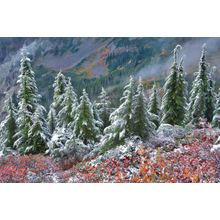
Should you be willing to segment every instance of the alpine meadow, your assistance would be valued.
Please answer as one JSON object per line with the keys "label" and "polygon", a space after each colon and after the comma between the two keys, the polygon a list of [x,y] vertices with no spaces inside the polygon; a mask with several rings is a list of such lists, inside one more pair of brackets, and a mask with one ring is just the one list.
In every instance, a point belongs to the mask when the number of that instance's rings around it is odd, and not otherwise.
{"label": "alpine meadow", "polygon": [[8,183],[115,183],[220,183],[220,38],[0,38],[0,182]]}

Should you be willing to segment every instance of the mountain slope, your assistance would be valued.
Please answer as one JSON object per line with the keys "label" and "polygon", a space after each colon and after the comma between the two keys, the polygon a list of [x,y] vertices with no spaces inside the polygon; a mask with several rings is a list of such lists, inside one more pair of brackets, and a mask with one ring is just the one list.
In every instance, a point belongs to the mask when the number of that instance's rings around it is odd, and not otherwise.
{"label": "mountain slope", "polygon": [[[120,86],[130,74],[141,76],[146,80],[163,80],[166,76],[168,72],[170,63],[170,56],[175,45],[180,43],[184,47],[183,52],[186,56],[185,61],[186,71],[191,74],[197,70],[202,44],[206,41],[208,48],[208,57],[211,64],[218,66],[218,59],[220,56],[220,38],[0,38],[0,105],[6,93],[13,93],[17,88],[16,83],[19,70],[19,63],[21,50],[27,50],[30,54],[32,60],[33,68],[35,72],[39,89],[43,97],[43,101],[46,106],[49,104],[52,94],[52,84],[56,73],[61,69],[67,76],[71,77],[74,86],[78,94],[81,94],[82,88],[86,88],[92,98],[100,92],[101,86],[107,87],[112,95],[113,102],[117,103],[118,99],[117,95],[120,91]],[[219,77],[218,71],[215,77]],[[189,80],[193,75],[189,74]]]}

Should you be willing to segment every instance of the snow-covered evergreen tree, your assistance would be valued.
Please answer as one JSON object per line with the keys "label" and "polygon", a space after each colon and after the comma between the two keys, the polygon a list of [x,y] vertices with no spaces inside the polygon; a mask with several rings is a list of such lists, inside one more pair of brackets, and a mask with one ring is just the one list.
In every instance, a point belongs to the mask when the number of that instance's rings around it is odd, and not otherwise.
{"label": "snow-covered evergreen tree", "polygon": [[16,123],[16,119],[17,115],[16,116],[16,111],[11,95],[5,102],[4,111],[6,112],[6,116],[4,120],[1,122],[0,129],[1,143],[1,147],[4,148],[14,149],[15,136],[17,127]]}
{"label": "snow-covered evergreen tree", "polygon": [[130,76],[129,82],[124,88],[123,97],[122,95],[121,101],[124,102],[125,106],[124,104],[125,109],[125,113],[123,117],[125,119],[126,123],[126,130],[125,134],[129,136],[131,134],[133,127],[133,116],[132,118],[133,110],[133,98],[135,94],[135,85],[134,80],[132,76]]}
{"label": "snow-covered evergreen tree", "polygon": [[24,99],[23,99],[19,101],[19,105],[18,116],[16,122],[18,126],[17,132],[16,132],[15,136],[16,140],[14,144],[14,145],[18,151],[22,154],[24,154],[26,149],[28,146],[28,142],[29,138],[28,133],[33,122],[32,119],[32,114],[29,110],[27,104]]}
{"label": "snow-covered evergreen tree", "polygon": [[133,132],[131,132],[135,135],[139,136],[143,139],[145,139],[149,137],[153,132],[155,128],[155,126],[150,120],[150,116],[148,112],[147,103],[147,101],[144,94],[144,90],[142,82],[142,81],[140,78],[137,90],[137,94],[134,96],[133,105]]}
{"label": "snow-covered evergreen tree", "polygon": [[171,71],[167,79],[166,80],[164,87],[164,94],[162,100],[162,104],[161,108],[162,114],[162,118],[161,123],[174,125],[180,123],[180,119],[183,116],[178,114],[178,110],[179,94],[176,92],[178,88],[178,78],[179,74],[178,73],[177,54],[178,50],[182,47],[179,45],[177,45],[174,50],[174,61],[171,68]]}
{"label": "snow-covered evergreen tree", "polygon": [[98,98],[98,102],[96,103],[97,109],[99,113],[99,115],[103,123],[103,129],[110,125],[109,117],[111,113],[112,109],[111,106],[110,108],[111,103],[104,88],[102,86],[102,90],[100,96]]}
{"label": "snow-covered evergreen tree", "polygon": [[101,141],[101,146],[105,149],[107,149],[115,146],[118,144],[123,143],[125,138],[130,136],[132,134],[133,128],[133,98],[135,93],[134,82],[133,78],[131,76],[129,82],[124,88],[123,97],[121,98],[122,104],[114,111],[110,114],[110,118],[109,118],[111,123],[104,131],[104,136]]}
{"label": "snow-covered evergreen tree", "polygon": [[50,137],[50,133],[45,119],[44,114],[46,111],[44,107],[40,105],[39,105],[35,111],[32,118],[33,122],[34,123],[30,126],[30,130],[28,132],[28,136],[29,138],[28,143],[28,147],[26,148],[24,153],[33,153],[31,154],[40,153],[44,153],[48,147],[47,148],[47,144],[48,142]]}
{"label": "snow-covered evergreen tree", "polygon": [[184,123],[185,116],[186,112],[187,102],[187,96],[186,98],[187,92],[187,84],[184,78],[185,72],[184,74],[183,61],[183,57],[180,62],[180,64],[178,70],[178,77],[176,94],[176,103],[177,107],[176,108],[177,112],[176,112],[179,116],[177,119],[176,124],[181,125]]}
{"label": "snow-covered evergreen tree", "polygon": [[63,101],[65,96],[66,88],[67,84],[66,79],[62,72],[60,71],[55,78],[54,85],[53,83],[54,92],[52,104],[51,104],[56,113],[57,114],[63,107]]}
{"label": "snow-covered evergreen tree", "polygon": [[[40,96],[39,96],[37,87],[35,79],[35,74],[33,70],[32,71],[31,63],[30,59],[26,56],[28,55],[24,53],[23,55],[22,53],[22,58],[20,62],[20,73],[19,78],[17,82],[20,86],[18,93],[18,99],[19,101],[23,100],[24,104],[25,102],[27,106],[27,110],[31,113],[33,113],[35,110],[37,106]],[[21,107],[19,106],[18,106],[19,108]]]}
{"label": "snow-covered evergreen tree", "polygon": [[57,112],[57,126],[62,127],[62,126],[67,127],[72,123],[75,115],[76,109],[78,105],[77,95],[76,94],[71,83],[71,79],[69,78],[66,86],[64,96],[61,103],[60,104],[61,108],[59,112]]}
{"label": "snow-covered evergreen tree", "polygon": [[97,105],[96,101],[94,101],[92,106],[93,108],[93,113],[95,121],[96,128],[97,127],[98,127],[100,131],[98,132],[101,133],[102,132],[103,124],[103,123],[100,117],[99,111],[97,109]]}
{"label": "snow-covered evergreen tree", "polygon": [[93,142],[97,140],[99,133],[99,129],[96,125],[96,121],[95,121],[93,112],[92,105],[84,88],[83,93],[83,94],[80,98],[80,103],[77,109],[76,108],[76,112],[74,120],[74,132],[77,138],[83,140],[83,143],[86,144],[92,141]]}
{"label": "snow-covered evergreen tree", "polygon": [[154,121],[153,119],[153,121],[157,128],[159,126],[160,120],[159,122],[160,114],[159,100],[157,90],[156,85],[154,82],[153,89],[152,89],[153,91],[149,99],[149,112],[157,116],[157,118],[156,116]]}
{"label": "snow-covered evergreen tree", "polygon": [[[195,73],[196,78],[195,79],[193,82],[191,91],[190,92],[189,104],[188,106],[186,118],[186,122],[189,123],[187,122],[198,121],[193,119],[193,112],[195,112],[198,110],[194,109],[195,105],[196,99],[198,99],[202,101],[201,106],[203,106],[202,102],[203,103],[205,103],[204,108],[206,108],[207,100],[206,98],[208,93],[208,88],[209,88],[207,72],[208,66],[206,59],[206,45],[204,44],[203,46],[202,53],[199,64],[199,72]],[[199,114],[202,118],[206,117],[205,112],[206,114],[206,109],[202,109],[202,113],[203,111],[204,115]],[[198,94],[202,94],[202,96],[202,97],[199,97],[198,98]],[[205,100],[201,100],[201,98],[203,97]]]}
{"label": "snow-covered evergreen tree", "polygon": [[51,134],[53,134],[54,131],[56,127],[57,122],[56,121],[56,113],[52,105],[51,105],[48,113],[47,120],[48,128]]}
{"label": "snow-covered evergreen tree", "polygon": [[216,95],[214,91],[214,82],[212,78],[212,76],[214,73],[216,69],[216,67],[213,67],[212,69],[211,67],[211,71],[208,76],[208,92],[206,98],[206,109],[205,114],[208,122],[212,122],[212,120],[215,108],[215,103]]}
{"label": "snow-covered evergreen tree", "polygon": [[18,112],[17,116],[18,116],[16,121],[18,126],[18,131],[15,136],[16,138],[15,145],[18,150],[22,153],[24,153],[26,148],[28,145],[28,132],[30,129],[30,127],[33,123],[32,116],[34,112],[39,104],[38,102],[40,97],[38,93],[38,89],[37,88],[35,79],[35,75],[32,69],[30,60],[25,53],[24,55],[23,53],[22,58],[20,64],[21,64],[20,73],[18,82],[20,86],[18,93],[18,101],[19,99],[18,108]]}
{"label": "snow-covered evergreen tree", "polygon": [[29,151],[29,148],[33,145],[30,145],[32,138],[33,140],[32,134],[34,134],[29,132],[35,128],[32,126],[36,126],[36,113],[40,111],[36,109],[43,109],[43,105],[42,107],[39,102],[40,98],[36,84],[35,77],[35,75],[32,69],[30,60],[27,56],[26,54],[23,54],[21,61],[21,65],[19,78],[18,82],[20,86],[18,93],[18,109],[17,118],[16,122],[18,127],[17,132],[15,135],[16,140],[14,144],[20,153],[24,154],[27,153],[31,152],[38,153],[38,151]]}
{"label": "snow-covered evergreen tree", "polygon": [[73,134],[72,130],[68,129],[67,129],[64,127],[57,127],[54,131],[51,137],[51,138],[48,143],[48,149],[46,150],[46,154],[48,154],[54,158],[61,158],[63,154],[63,150],[65,149],[66,144],[70,139]]}
{"label": "snow-covered evergreen tree", "polygon": [[216,128],[220,128],[220,90],[217,97],[217,99],[215,107],[214,114],[212,122],[212,126]]}
{"label": "snow-covered evergreen tree", "polygon": [[198,86],[197,94],[195,98],[195,100],[192,107],[192,118],[191,122],[192,124],[196,124],[199,123],[200,119],[204,118],[205,114],[205,97],[206,97],[205,93],[203,89],[203,82],[201,78],[197,83],[198,83],[199,87]]}

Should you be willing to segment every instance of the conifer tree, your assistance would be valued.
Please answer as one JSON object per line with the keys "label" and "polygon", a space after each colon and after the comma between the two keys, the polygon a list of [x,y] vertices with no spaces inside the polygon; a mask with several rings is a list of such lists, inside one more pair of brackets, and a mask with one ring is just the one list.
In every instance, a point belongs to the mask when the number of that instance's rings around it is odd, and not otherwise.
{"label": "conifer tree", "polygon": [[63,155],[63,151],[65,151],[65,146],[70,139],[71,137],[75,138],[75,136],[72,131],[71,129],[68,129],[64,127],[57,127],[55,131],[54,129],[53,136],[52,134],[51,138],[48,143],[48,149],[46,150],[46,154],[48,154],[54,158],[61,158]]}
{"label": "conifer tree", "polygon": [[99,129],[96,125],[96,121],[95,121],[93,112],[92,105],[84,88],[83,93],[83,94],[80,98],[80,103],[77,109],[76,110],[75,118],[74,119],[74,132],[76,136],[77,137],[82,140],[84,144],[87,144],[92,141],[96,141],[98,137],[99,133]]}
{"label": "conifer tree", "polygon": [[24,154],[30,152],[34,153],[38,153],[42,151],[29,151],[29,148],[33,145],[30,145],[31,141],[32,140],[33,140],[32,134],[30,134],[30,131],[34,129],[34,127],[32,127],[36,125],[36,115],[39,110],[36,109],[43,109],[43,105],[42,107],[39,102],[40,98],[36,84],[35,77],[35,75],[32,69],[30,60],[27,56],[26,54],[23,54],[21,61],[21,65],[19,78],[18,82],[20,86],[18,93],[18,115],[16,123],[17,123],[18,127],[17,132],[15,135],[16,140],[14,144],[20,153]]}
{"label": "conifer tree", "polygon": [[187,104],[187,97],[186,99],[187,91],[187,84],[184,78],[183,57],[180,62],[180,64],[178,70],[178,77],[176,94],[176,103],[177,107],[176,108],[177,112],[176,112],[179,117],[177,119],[176,124],[181,125],[184,123],[185,116]]}
{"label": "conifer tree", "polygon": [[98,98],[99,101],[96,103],[97,109],[99,113],[100,119],[102,120],[103,124],[103,129],[110,125],[109,117],[112,109],[111,110],[111,106],[110,108],[111,103],[104,88],[102,86],[102,90],[100,96]]}
{"label": "conifer tree", "polygon": [[60,105],[61,107],[60,111],[57,114],[57,126],[62,127],[62,126],[67,127],[71,126],[70,125],[73,121],[78,103],[77,96],[73,89],[71,82],[71,79],[69,78],[66,86],[64,96]]}
{"label": "conifer tree", "polygon": [[98,132],[101,133],[102,132],[103,124],[103,123],[100,117],[99,112],[97,109],[97,104],[94,100],[93,106],[92,104],[93,110],[93,115],[95,120],[95,124],[97,128],[98,127],[100,131]]}
{"label": "conifer tree", "polygon": [[197,91],[197,95],[193,104],[192,109],[192,118],[191,122],[192,124],[196,124],[199,123],[200,119],[203,118],[204,118],[205,114],[205,97],[206,97],[205,93],[203,89],[203,82],[201,78],[198,82],[197,82],[199,86]]}
{"label": "conifer tree", "polygon": [[57,122],[56,121],[56,114],[54,109],[52,105],[51,105],[48,113],[47,120],[48,128],[51,134],[53,134],[53,133],[55,130]]}
{"label": "conifer tree", "polygon": [[161,123],[174,125],[179,123],[180,121],[180,117],[182,117],[182,116],[178,114],[178,106],[179,98],[177,93],[178,81],[178,69],[177,58],[177,54],[178,50],[182,47],[179,45],[178,44],[174,50],[174,61],[171,68],[171,71],[167,79],[166,80],[164,87],[164,94],[162,100],[162,104],[161,108],[162,112],[162,118]]}
{"label": "conifer tree", "polygon": [[62,109],[63,105],[62,106],[63,102],[65,96],[66,88],[67,85],[65,76],[63,75],[61,71],[60,71],[55,78],[54,84],[53,85],[54,91],[53,100],[52,104],[51,104],[57,115],[60,110]]}
{"label": "conifer tree", "polygon": [[124,102],[125,111],[124,118],[126,122],[126,134],[128,137],[131,133],[133,128],[133,116],[132,118],[133,110],[133,98],[135,94],[135,85],[134,80],[132,76],[130,76],[129,83],[124,88],[123,97],[121,99],[122,102]]}
{"label": "conifer tree", "polygon": [[14,148],[15,137],[17,127],[16,123],[16,119],[17,115],[16,116],[16,111],[11,95],[5,102],[4,111],[6,112],[6,116],[4,120],[1,123],[1,132],[0,130],[1,136],[1,144],[3,148],[15,149]]}
{"label": "conifer tree", "polygon": [[18,117],[16,122],[18,126],[17,132],[15,135],[16,140],[14,144],[17,150],[22,154],[24,154],[26,149],[28,146],[28,142],[29,138],[28,133],[32,124],[32,114],[29,110],[27,104],[24,99],[23,99],[19,101],[19,104]]}
{"label": "conifer tree", "polygon": [[144,94],[144,90],[141,78],[140,78],[137,90],[137,94],[134,96],[133,105],[133,119],[134,117],[133,124],[133,134],[139,136],[144,139],[148,138],[153,132],[154,128],[155,130],[155,125],[150,121],[150,117],[148,111],[147,105],[147,101]]}
{"label": "conifer tree", "polygon": [[217,97],[217,99],[215,107],[214,114],[212,122],[212,126],[215,128],[220,128],[220,90]]}
{"label": "conifer tree", "polygon": [[[195,103],[196,99],[198,99],[202,101],[201,106],[203,106],[202,102],[203,103],[205,103],[204,108],[206,108],[207,101],[206,97],[207,97],[209,85],[208,84],[208,80],[207,71],[208,65],[206,59],[206,46],[204,43],[201,56],[199,64],[199,72],[194,74],[196,75],[196,77],[194,81],[193,80],[192,88],[190,92],[189,105],[188,105],[186,121],[187,122],[198,121],[193,119],[193,112],[197,111],[197,110],[193,108],[197,105],[193,104]],[[199,114],[202,118],[206,117],[205,112],[206,114],[206,109],[202,109],[202,113],[203,111],[204,115]],[[202,94],[202,96],[202,97],[199,97],[198,98],[198,94]],[[201,100],[201,98],[203,97],[205,100]]]}
{"label": "conifer tree", "polygon": [[123,97],[121,98],[122,104],[114,111],[110,114],[110,118],[109,118],[111,123],[104,131],[104,136],[101,141],[101,145],[103,149],[107,149],[115,146],[118,144],[123,143],[125,138],[130,136],[132,134],[133,128],[133,98],[135,93],[134,82],[133,78],[131,76],[129,82],[124,88]]}
{"label": "conifer tree", "polygon": [[28,132],[30,129],[30,127],[33,123],[32,118],[32,116],[37,107],[40,96],[39,97],[37,86],[36,87],[35,75],[32,69],[30,60],[25,53],[24,55],[23,53],[22,58],[20,64],[21,64],[20,73],[18,82],[20,86],[18,93],[18,101],[19,99],[18,108],[18,115],[17,119],[18,131],[15,135],[16,139],[15,144],[16,148],[22,153],[24,153],[26,148],[28,145]]}
{"label": "conifer tree", "polygon": [[159,125],[159,121],[160,113],[159,102],[157,90],[155,82],[153,86],[153,91],[150,97],[149,102],[149,112],[155,115],[156,116],[154,120],[153,121],[157,128]]}
{"label": "conifer tree", "polygon": [[40,96],[38,93],[38,90],[36,84],[35,78],[35,74],[33,70],[32,71],[31,63],[30,59],[26,56],[28,55],[24,53],[23,55],[22,53],[22,58],[20,62],[20,73],[18,81],[17,81],[20,86],[18,93],[18,99],[19,101],[23,100],[27,105],[27,109],[30,113],[34,113],[35,110],[37,106]]}
{"label": "conifer tree", "polygon": [[25,153],[33,153],[31,154],[38,153],[44,153],[48,147],[47,148],[47,144],[48,142],[50,137],[50,133],[45,119],[44,114],[46,111],[43,106],[39,105],[35,111],[33,115],[33,124],[32,124],[28,133],[29,140],[28,141],[28,146],[25,150]]}
{"label": "conifer tree", "polygon": [[208,76],[208,92],[206,98],[206,109],[205,114],[208,122],[212,122],[212,120],[215,108],[215,95],[216,97],[214,90],[214,82],[212,78],[212,76],[214,73],[216,69],[216,67],[212,67],[214,68],[211,68],[211,71]]}

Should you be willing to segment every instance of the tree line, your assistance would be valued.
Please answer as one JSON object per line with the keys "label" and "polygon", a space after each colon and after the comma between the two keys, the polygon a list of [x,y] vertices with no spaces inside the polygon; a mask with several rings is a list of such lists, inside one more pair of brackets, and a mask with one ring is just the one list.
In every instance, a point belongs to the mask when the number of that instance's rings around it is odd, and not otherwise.
{"label": "tree line", "polygon": [[13,101],[13,98],[9,96],[5,103],[5,108],[6,116],[0,126],[0,133],[1,147],[3,154],[14,150],[22,154],[26,154],[47,153],[54,157],[58,157],[82,145],[96,145],[100,146],[101,151],[105,151],[120,144],[123,144],[126,138],[137,136],[143,140],[148,139],[161,124],[167,124],[184,126],[188,124],[197,125],[201,118],[205,118],[208,122],[212,123],[213,127],[220,127],[220,92],[217,96],[214,89],[215,83],[212,77],[215,71],[215,67],[209,67],[206,56],[207,50],[205,45],[203,46],[198,71],[195,76],[190,93],[188,90],[188,84],[185,79],[184,62],[183,56],[180,60],[179,57],[181,46],[177,45],[174,50],[173,55],[173,62],[163,88],[163,96],[159,97],[157,85],[154,84],[150,98],[146,97],[143,85],[142,78],[137,83],[131,75],[128,82],[125,87],[120,101],[120,105],[116,108],[112,108],[111,101],[106,91],[103,87],[96,101],[91,102],[85,89],[83,91],[81,97],[78,97],[72,85],[70,78],[66,78],[64,74],[60,71],[55,78],[53,86],[54,92],[52,101],[48,113],[41,103],[34,72],[27,54],[23,54],[20,63],[20,74],[18,80],[19,88],[17,96],[18,102],[16,107]]}

